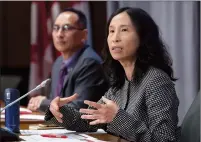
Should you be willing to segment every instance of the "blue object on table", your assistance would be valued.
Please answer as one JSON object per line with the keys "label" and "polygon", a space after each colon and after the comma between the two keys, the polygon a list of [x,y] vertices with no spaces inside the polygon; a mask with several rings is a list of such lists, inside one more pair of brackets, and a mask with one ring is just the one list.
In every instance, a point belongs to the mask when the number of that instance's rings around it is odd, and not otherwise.
{"label": "blue object on table", "polygon": [[[19,133],[20,132],[19,127],[20,120],[19,117],[20,102],[16,102],[16,103],[9,107],[5,110],[5,126],[8,127],[6,128],[12,132],[17,133]],[[7,88],[6,90],[5,88],[4,97],[5,105],[7,105],[12,102],[14,101],[20,97],[20,92],[16,89],[11,88]]]}

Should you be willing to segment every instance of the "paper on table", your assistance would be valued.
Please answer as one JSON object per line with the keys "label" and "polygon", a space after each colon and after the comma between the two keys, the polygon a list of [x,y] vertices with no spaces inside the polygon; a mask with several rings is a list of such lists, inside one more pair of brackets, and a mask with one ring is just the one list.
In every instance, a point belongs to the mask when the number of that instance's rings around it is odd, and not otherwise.
{"label": "paper on table", "polygon": [[[19,137],[27,141],[31,141],[44,142],[44,141],[51,142],[49,141],[53,142],[51,141],[59,142],[57,141],[61,142],[65,141],[65,142],[69,141],[78,142],[104,142],[106,141],[98,140],[98,139],[91,136],[85,134],[81,134],[79,133],[66,130],[67,133],[64,133],[63,132],[65,131],[60,131],[61,132],[63,133],[61,133],[55,133],[53,134],[60,135],[65,135],[67,136],[67,140],[66,138],[54,138],[42,137],[42,136],[38,134],[38,135],[22,136]],[[54,131],[56,132],[60,132],[58,131]],[[47,134],[49,133],[45,133],[43,134]],[[41,133],[43,133],[42,131]]]}
{"label": "paper on table", "polygon": [[107,141],[99,140],[93,137],[87,138],[87,139],[79,136],[75,134],[67,134],[68,138],[53,138],[43,137],[39,135],[23,136],[21,136],[19,137],[26,141],[31,142],[37,142],[35,141],[40,142],[59,142],[57,141],[62,142],[105,142]]}
{"label": "paper on table", "polygon": [[106,133],[103,129],[99,129],[95,132],[85,132],[86,135],[88,133],[93,134],[91,133],[96,134],[105,134]]}
{"label": "paper on table", "polygon": [[[32,111],[26,108],[24,108],[20,107],[20,114],[31,114],[32,112]],[[5,112],[5,110],[3,110],[4,111],[0,113],[4,114]],[[2,108],[0,109],[2,110]]]}
{"label": "paper on table", "polygon": [[[76,131],[72,131],[64,129],[49,129],[47,130],[20,130],[21,135],[34,135],[47,134],[51,134],[52,133],[57,134],[61,134],[72,133]],[[104,130],[100,129],[99,128],[97,132],[92,132],[93,133],[98,133],[96,134],[101,133],[106,133]],[[83,133],[79,135],[84,135],[82,136],[86,135]],[[91,132],[87,132],[90,133],[91,133]]]}
{"label": "paper on table", "polygon": [[[44,115],[40,115],[26,114],[22,114],[24,115],[20,115],[20,119],[24,119],[33,120],[44,120],[45,115],[44,117]],[[5,114],[3,114],[2,113],[1,118],[5,119]]]}
{"label": "paper on table", "polygon": [[43,137],[39,135],[33,135],[29,136],[21,136],[19,137],[26,141],[31,142],[37,142],[35,141],[40,142],[59,142],[57,141],[62,142],[73,142],[71,141],[76,142],[83,142],[83,140],[76,139],[66,138],[68,139],[64,138],[53,138]]}
{"label": "paper on table", "polygon": [[44,117],[46,116],[42,115],[35,115],[31,114],[27,114],[25,115],[20,115],[20,119],[28,119],[33,120],[31,119],[38,120],[44,120]]}
{"label": "paper on table", "polygon": [[72,131],[64,129],[52,129],[50,130],[20,130],[21,135],[33,135],[48,134],[52,134],[50,133],[58,134],[71,133],[76,131]]}

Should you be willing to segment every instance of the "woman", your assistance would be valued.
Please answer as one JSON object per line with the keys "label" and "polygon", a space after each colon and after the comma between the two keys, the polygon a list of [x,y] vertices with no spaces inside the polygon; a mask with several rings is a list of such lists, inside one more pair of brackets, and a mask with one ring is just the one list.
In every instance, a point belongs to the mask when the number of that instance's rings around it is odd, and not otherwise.
{"label": "woman", "polygon": [[89,101],[86,100],[84,103],[89,105],[90,109],[81,109],[77,111],[65,104],[76,99],[76,94],[68,98],[55,98],[52,102],[49,110],[46,115],[45,119],[71,130],[82,132],[87,131],[95,131],[99,128],[103,129],[107,132],[124,138],[130,141],[141,142],[170,142],[177,141],[179,134],[179,129],[177,128],[178,118],[177,114],[179,102],[175,90],[173,81],[177,80],[173,76],[173,71],[171,67],[171,60],[160,37],[158,27],[149,15],[141,9],[137,8],[121,8],[112,14],[107,25],[107,45],[105,49],[105,67],[109,79],[111,83],[111,87],[104,96],[98,103]]}

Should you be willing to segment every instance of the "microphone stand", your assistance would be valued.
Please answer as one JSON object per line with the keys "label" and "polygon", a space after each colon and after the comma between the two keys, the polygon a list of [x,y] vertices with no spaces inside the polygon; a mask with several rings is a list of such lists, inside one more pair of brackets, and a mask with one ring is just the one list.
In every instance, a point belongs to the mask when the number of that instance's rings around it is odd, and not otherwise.
{"label": "microphone stand", "polygon": [[47,82],[51,80],[49,79],[46,80],[42,82],[42,83],[32,90],[27,93],[16,100],[11,103],[10,103],[6,106],[3,108],[2,108],[0,112],[2,112],[7,108],[11,106],[22,99],[30,94],[35,91],[38,90],[46,85]]}

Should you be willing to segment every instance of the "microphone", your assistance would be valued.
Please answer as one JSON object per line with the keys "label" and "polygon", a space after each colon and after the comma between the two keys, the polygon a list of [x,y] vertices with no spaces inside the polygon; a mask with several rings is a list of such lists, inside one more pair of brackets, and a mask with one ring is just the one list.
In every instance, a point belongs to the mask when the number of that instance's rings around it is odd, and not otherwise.
{"label": "microphone", "polygon": [[52,79],[47,79],[45,80],[40,84],[36,87],[27,93],[16,100],[11,103],[10,103],[6,106],[3,108],[2,108],[0,112],[2,112],[6,109],[14,104],[19,101],[33,92],[42,88],[46,86],[46,84],[50,82],[51,80]]}

